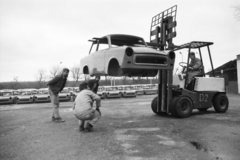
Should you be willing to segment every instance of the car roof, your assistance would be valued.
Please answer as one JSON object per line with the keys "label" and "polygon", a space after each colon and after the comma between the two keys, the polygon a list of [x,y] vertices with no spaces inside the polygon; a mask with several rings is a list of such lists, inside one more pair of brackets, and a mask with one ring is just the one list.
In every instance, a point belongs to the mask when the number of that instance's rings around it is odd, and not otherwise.
{"label": "car roof", "polygon": [[104,36],[100,38],[94,37],[93,36],[92,40],[88,40],[94,42],[97,40],[101,40],[102,38],[102,40],[106,38],[106,37],[110,37],[112,39],[123,39],[121,40],[126,39],[135,38],[142,39],[144,38],[132,35],[120,34],[110,34],[105,36]]}

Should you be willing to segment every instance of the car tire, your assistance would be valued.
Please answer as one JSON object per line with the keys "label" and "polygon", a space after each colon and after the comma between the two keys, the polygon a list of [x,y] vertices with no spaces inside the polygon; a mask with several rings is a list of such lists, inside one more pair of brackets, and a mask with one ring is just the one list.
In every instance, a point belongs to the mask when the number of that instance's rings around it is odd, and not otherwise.
{"label": "car tire", "polygon": [[151,103],[151,107],[153,112],[158,115],[168,115],[168,113],[159,111],[157,111],[157,107],[158,97],[157,95],[152,101]]}
{"label": "car tire", "polygon": [[205,112],[209,109],[207,108],[199,108],[198,110],[201,112]]}
{"label": "car tire", "polygon": [[213,100],[213,104],[214,108],[217,113],[223,113],[227,111],[229,104],[229,103],[228,99],[226,95],[222,93],[219,93],[221,94],[216,94],[218,95],[214,96]]}
{"label": "car tire", "polygon": [[193,107],[193,103],[192,103],[191,99],[185,96],[181,96],[177,98],[175,98],[177,99],[173,101],[172,109],[170,110],[172,110],[172,114],[177,117],[180,118],[185,118],[190,116],[192,112]]}

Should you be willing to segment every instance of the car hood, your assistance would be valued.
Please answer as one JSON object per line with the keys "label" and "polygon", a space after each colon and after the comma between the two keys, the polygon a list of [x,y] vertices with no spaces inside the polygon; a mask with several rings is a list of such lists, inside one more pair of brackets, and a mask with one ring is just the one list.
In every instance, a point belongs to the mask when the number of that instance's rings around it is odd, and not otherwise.
{"label": "car hood", "polygon": [[34,96],[32,95],[20,95],[22,96],[18,96],[16,97],[20,99],[23,98],[29,98]]}
{"label": "car hood", "polygon": [[135,93],[137,91],[133,90],[125,90],[122,92],[131,93]]}
{"label": "car hood", "polygon": [[59,96],[64,96],[71,95],[69,93],[59,93]]}
{"label": "car hood", "polygon": [[14,98],[10,96],[9,97],[1,96],[0,96],[0,100],[5,100],[10,98]]}
{"label": "car hood", "polygon": [[40,98],[46,98],[50,96],[46,94],[47,95],[35,95],[35,97]]}
{"label": "car hood", "polygon": [[146,47],[131,47],[135,53],[151,53],[156,54],[167,55],[169,51],[160,51],[152,48]]}
{"label": "car hood", "polygon": [[119,94],[120,91],[107,91],[108,93],[115,94]]}
{"label": "car hood", "polygon": [[[150,54],[154,54],[167,55],[169,51],[168,50],[160,51],[152,48],[146,47],[129,47],[133,49],[134,53],[141,54],[141,53],[143,54],[145,53]],[[117,47],[111,48],[111,50],[115,50],[117,51],[124,50],[124,52],[127,47],[128,49],[128,46],[123,46],[121,47]]]}

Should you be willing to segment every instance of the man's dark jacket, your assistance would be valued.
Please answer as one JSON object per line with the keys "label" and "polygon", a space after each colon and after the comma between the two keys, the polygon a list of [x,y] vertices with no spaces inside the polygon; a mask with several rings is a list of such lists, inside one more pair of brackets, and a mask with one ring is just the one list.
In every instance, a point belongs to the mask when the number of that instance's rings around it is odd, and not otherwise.
{"label": "man's dark jacket", "polygon": [[88,85],[91,91],[92,90],[96,95],[98,90],[99,85],[98,81],[94,80],[96,79],[92,79],[88,81]]}
{"label": "man's dark jacket", "polygon": [[50,90],[55,94],[59,94],[57,93],[61,92],[65,85],[67,78],[68,77],[64,77],[63,74],[60,74],[56,76],[46,84],[48,85]]}

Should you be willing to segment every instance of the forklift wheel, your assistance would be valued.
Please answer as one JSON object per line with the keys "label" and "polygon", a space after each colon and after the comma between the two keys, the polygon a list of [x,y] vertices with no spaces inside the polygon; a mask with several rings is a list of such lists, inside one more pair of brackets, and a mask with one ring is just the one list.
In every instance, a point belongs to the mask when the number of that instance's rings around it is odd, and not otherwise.
{"label": "forklift wheel", "polygon": [[213,104],[215,111],[219,113],[223,113],[227,111],[229,104],[229,103],[228,99],[226,95],[221,93],[221,94],[216,95],[213,99]]}
{"label": "forklift wheel", "polygon": [[185,118],[190,116],[192,112],[193,107],[193,103],[192,103],[191,99],[185,96],[181,96],[179,97],[174,100],[173,101],[172,107],[171,111],[172,109],[172,114],[177,117],[181,118]]}
{"label": "forklift wheel", "polygon": [[170,103],[170,111],[173,116],[177,117],[177,115],[173,106],[175,106],[177,101],[179,97],[177,96],[175,97],[173,97]]}
{"label": "forklift wheel", "polygon": [[[152,100],[151,107],[153,112],[158,115],[169,115],[165,112],[157,111],[157,106],[158,96],[156,97]],[[161,108],[160,106],[159,108]]]}

